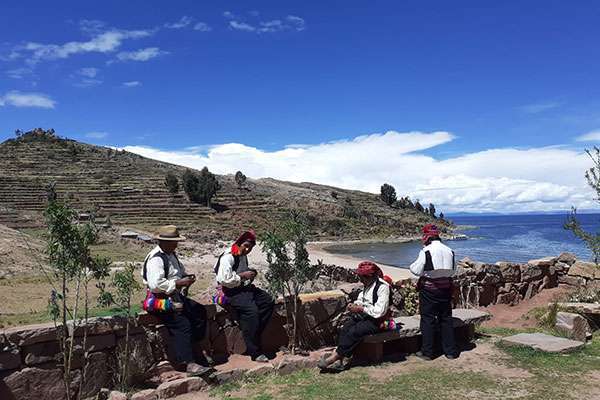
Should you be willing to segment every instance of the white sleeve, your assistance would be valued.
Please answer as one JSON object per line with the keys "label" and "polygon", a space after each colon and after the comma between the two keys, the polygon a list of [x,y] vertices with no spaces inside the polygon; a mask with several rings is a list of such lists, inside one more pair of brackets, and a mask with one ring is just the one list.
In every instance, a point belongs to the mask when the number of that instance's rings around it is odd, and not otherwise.
{"label": "white sleeve", "polygon": [[425,251],[421,250],[416,261],[411,264],[409,268],[412,273],[417,276],[422,276],[424,271],[426,257],[425,256]]}
{"label": "white sleeve", "polygon": [[147,280],[147,284],[150,290],[155,293],[163,293],[170,294],[174,292],[176,288],[176,277],[169,279],[164,275],[164,267],[162,257],[155,256],[148,260],[146,266]]}
{"label": "white sleeve", "polygon": [[228,288],[233,288],[239,286],[241,283],[241,277],[233,270],[234,260],[234,256],[228,253],[222,255],[220,259],[220,264],[217,271],[217,275],[216,279],[219,284]]}
{"label": "white sleeve", "polygon": [[389,301],[390,289],[389,285],[382,283],[379,287],[377,294],[378,294],[378,298],[376,304],[372,305],[368,304],[363,305],[364,312],[370,316],[377,319],[384,316],[388,309],[389,305]]}

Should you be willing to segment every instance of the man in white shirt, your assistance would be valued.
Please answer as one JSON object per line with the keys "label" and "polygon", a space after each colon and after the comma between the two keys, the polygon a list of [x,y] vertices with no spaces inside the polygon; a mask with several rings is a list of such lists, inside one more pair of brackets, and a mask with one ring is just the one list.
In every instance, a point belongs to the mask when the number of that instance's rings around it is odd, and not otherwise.
{"label": "man in white shirt", "polygon": [[369,261],[362,261],[355,271],[365,288],[360,292],[356,301],[348,305],[347,310],[350,314],[351,319],[340,329],[338,340],[338,346],[335,352],[328,357],[322,357],[318,365],[322,370],[332,368],[333,364],[339,361],[334,369],[344,369],[344,358],[350,358],[354,350],[362,341],[365,336],[379,332],[381,324],[388,314],[390,303],[390,286],[383,278],[382,270],[374,263]]}
{"label": "man in white shirt", "polygon": [[251,230],[243,233],[235,242],[230,250],[222,254],[215,265],[216,281],[221,287],[230,304],[237,314],[246,346],[246,354],[250,356],[253,361],[262,362],[269,362],[268,358],[261,349],[261,336],[273,314],[274,302],[269,294],[255,286],[253,282],[257,274],[256,270],[249,268],[247,255],[251,252],[256,243],[256,234]]}
{"label": "man in white shirt", "polygon": [[439,229],[434,225],[429,224],[424,227],[422,240],[424,247],[420,252],[418,258],[410,267],[410,271],[419,277],[418,287],[419,291],[420,326],[422,337],[422,347],[417,356],[425,360],[430,360],[434,358],[434,337],[436,331],[441,330],[442,349],[447,359],[454,359],[458,357],[458,352],[455,341],[452,317],[452,299],[453,283],[452,278],[455,272],[454,252],[441,242]]}
{"label": "man in white shirt", "polygon": [[202,375],[212,370],[210,368],[204,367],[194,361],[193,343],[200,340],[204,337],[206,329],[206,310],[203,306],[187,298],[187,290],[195,281],[195,276],[186,274],[184,266],[179,260],[175,251],[179,242],[186,239],[180,235],[176,225],[160,227],[158,234],[155,238],[158,244],[146,257],[142,271],[142,276],[148,290],[158,296],[170,298],[175,306],[175,310],[168,312],[158,312],[154,313],[167,327],[174,346],[177,361],[190,375]]}

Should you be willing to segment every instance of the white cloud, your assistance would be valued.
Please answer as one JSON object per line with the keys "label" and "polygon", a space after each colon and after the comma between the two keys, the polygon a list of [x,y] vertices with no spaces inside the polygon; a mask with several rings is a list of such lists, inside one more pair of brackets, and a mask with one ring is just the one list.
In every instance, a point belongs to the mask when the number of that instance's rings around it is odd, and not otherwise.
{"label": "white cloud", "polygon": [[152,47],[133,51],[129,51],[119,52],[116,56],[118,60],[123,61],[137,61],[144,62],[162,55],[168,54],[169,52],[163,51],[156,47]]}
{"label": "white cloud", "polygon": [[576,138],[577,141],[584,142],[600,142],[600,130],[595,130],[587,133]]}
{"label": "white cloud", "polygon": [[74,54],[95,52],[104,53],[112,52],[117,50],[125,40],[143,38],[151,35],[153,31],[145,30],[112,30],[95,35],[91,40],[83,42],[79,41],[72,41],[61,45],[55,44],[44,44],[33,42],[29,42],[18,49],[30,53],[28,61],[29,64],[34,64],[42,60],[54,60],[67,58]]}
{"label": "white cloud", "polygon": [[93,139],[103,139],[107,137],[109,133],[100,131],[93,131],[95,132],[90,132],[85,134],[85,137]]}
{"label": "white cloud", "polygon": [[524,150],[508,148],[486,150],[448,159],[438,159],[419,152],[450,142],[455,137],[447,132],[422,133],[418,132],[400,133],[392,131],[383,134],[373,134],[335,142],[289,147],[273,152],[235,143],[210,146],[208,150],[164,151],[147,147],[129,146],[125,149],[145,156],[195,168],[209,167],[212,171],[222,174],[241,170],[247,175],[255,178],[268,177],[297,182],[306,181],[378,193],[381,185],[386,182],[392,184],[401,196],[408,195],[425,203],[433,202],[440,211],[534,211],[568,209],[573,205],[582,208],[596,208],[591,191],[587,188],[583,174],[591,162],[584,153],[562,148],[536,148]]}
{"label": "white cloud", "polygon": [[237,17],[233,14],[233,13],[229,11],[225,11],[223,14],[223,16],[227,19],[233,19]]}
{"label": "white cloud", "polygon": [[179,21],[172,23],[167,23],[164,25],[166,28],[173,29],[181,29],[186,27],[190,25],[193,21],[192,17],[187,16],[183,16]]}
{"label": "white cloud", "polygon": [[523,112],[529,114],[534,114],[541,113],[545,111],[559,107],[561,104],[557,102],[544,102],[540,103],[536,103],[525,105],[518,108]]}
{"label": "white cloud", "polygon": [[199,22],[194,25],[193,29],[199,31],[204,32],[208,32],[212,30],[212,28],[207,24],[203,22]]}
{"label": "white cloud", "polygon": [[22,79],[27,76],[33,74],[33,70],[30,68],[24,67],[20,67],[22,68],[17,68],[10,70],[6,71],[7,76],[13,79]]}
{"label": "white cloud", "polygon": [[142,83],[139,81],[129,81],[127,82],[123,82],[122,86],[123,85],[125,87],[136,87],[141,85]]}
{"label": "white cloud", "polygon": [[90,67],[86,67],[78,70],[77,73],[82,76],[89,78],[95,78],[97,75],[99,71],[98,68]]}
{"label": "white cloud", "polygon": [[56,102],[47,95],[39,93],[11,91],[0,97],[0,106],[28,107],[54,109]]}
{"label": "white cloud", "polygon": [[233,20],[229,22],[229,26],[233,29],[243,31],[251,32],[255,32],[256,28],[253,26],[244,22],[242,22]]}
{"label": "white cloud", "polygon": [[292,15],[288,15],[286,18],[287,21],[290,22],[297,31],[301,31],[305,29],[305,21],[303,18],[296,16]]}

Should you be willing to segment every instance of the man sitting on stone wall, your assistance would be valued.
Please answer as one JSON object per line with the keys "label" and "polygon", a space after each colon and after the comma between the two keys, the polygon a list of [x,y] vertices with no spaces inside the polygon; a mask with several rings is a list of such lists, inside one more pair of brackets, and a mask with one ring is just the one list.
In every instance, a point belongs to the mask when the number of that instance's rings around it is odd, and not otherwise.
{"label": "man sitting on stone wall", "polygon": [[434,225],[430,223],[423,228],[422,242],[424,246],[417,259],[410,267],[410,271],[419,277],[418,286],[419,296],[420,327],[422,335],[422,349],[416,355],[425,360],[431,360],[434,356],[434,338],[436,330],[441,330],[442,347],[445,355],[448,359],[454,359],[458,357],[458,352],[455,342],[454,331],[452,319],[452,302],[453,278],[455,271],[455,256],[452,250],[441,242],[439,229]]}
{"label": "man sitting on stone wall", "polygon": [[171,225],[161,227],[156,238],[158,244],[145,258],[142,276],[148,290],[148,294],[144,303],[144,309],[158,317],[167,328],[169,332],[177,361],[191,375],[204,375],[212,370],[195,362],[193,351],[193,343],[202,339],[205,335],[207,319],[205,307],[187,297],[188,288],[195,282],[195,276],[186,274],[183,264],[179,260],[175,251],[179,241],[183,241],[186,237],[181,236],[176,226]]}
{"label": "man sitting on stone wall", "polygon": [[222,254],[215,265],[214,270],[216,277],[217,285],[220,286],[227,303],[232,307],[237,314],[246,346],[246,353],[256,362],[268,362],[269,360],[263,353],[261,347],[261,337],[263,332],[272,316],[274,305],[273,299],[264,291],[256,287],[253,282],[257,274],[256,270],[249,268],[247,255],[251,252],[256,243],[256,234],[252,231],[246,231],[235,242],[229,251]]}
{"label": "man sitting on stone wall", "polygon": [[327,357],[323,356],[319,362],[318,367],[324,369],[344,370],[346,363],[344,359],[350,359],[354,350],[362,341],[365,336],[379,332],[381,324],[389,314],[390,298],[390,287],[388,282],[384,279],[382,270],[376,264],[369,261],[362,261],[355,271],[364,287],[355,302],[348,305],[347,310],[350,314],[350,319],[340,328],[337,350]]}

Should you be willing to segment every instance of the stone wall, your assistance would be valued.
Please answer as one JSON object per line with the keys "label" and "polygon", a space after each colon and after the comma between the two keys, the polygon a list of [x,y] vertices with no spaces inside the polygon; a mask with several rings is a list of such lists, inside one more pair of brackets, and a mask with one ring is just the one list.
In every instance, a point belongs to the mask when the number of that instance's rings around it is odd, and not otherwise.
{"label": "stone wall", "polygon": [[458,270],[455,280],[454,303],[459,306],[486,306],[497,303],[514,305],[523,300],[530,299],[543,289],[556,287],[560,284],[564,284],[579,287],[595,283],[600,284],[600,268],[593,263],[577,260],[574,254],[564,253],[557,257],[549,257],[530,261],[524,264],[505,262],[498,262],[494,264],[487,264],[476,262],[466,258],[458,262]]}
{"label": "stone wall", "polygon": [[[10,328],[0,332],[0,400],[64,399],[66,391],[62,379],[61,361],[62,357],[55,327],[51,323]],[[86,351],[88,355],[88,365],[84,372],[83,328],[78,328],[75,333],[76,340],[72,392],[76,393],[79,389],[81,378],[85,374],[82,398],[92,398],[104,387],[114,387],[117,368],[117,358],[123,354],[126,318],[122,317],[91,318],[88,327]],[[132,374],[131,383],[140,388],[157,386],[153,367],[163,361],[173,361],[167,330],[154,316],[142,314],[130,320],[130,367]],[[335,344],[335,331],[331,320],[346,307],[346,295],[339,290],[303,295],[300,316],[300,335],[305,347],[314,348]],[[209,322],[205,339],[197,344],[194,350],[198,355],[202,354],[222,362],[231,354],[242,354],[245,350],[242,334],[232,314],[226,310],[212,304],[206,306]],[[285,327],[286,320],[283,304],[279,303],[263,337],[263,346],[266,351],[277,351],[288,342]]]}

